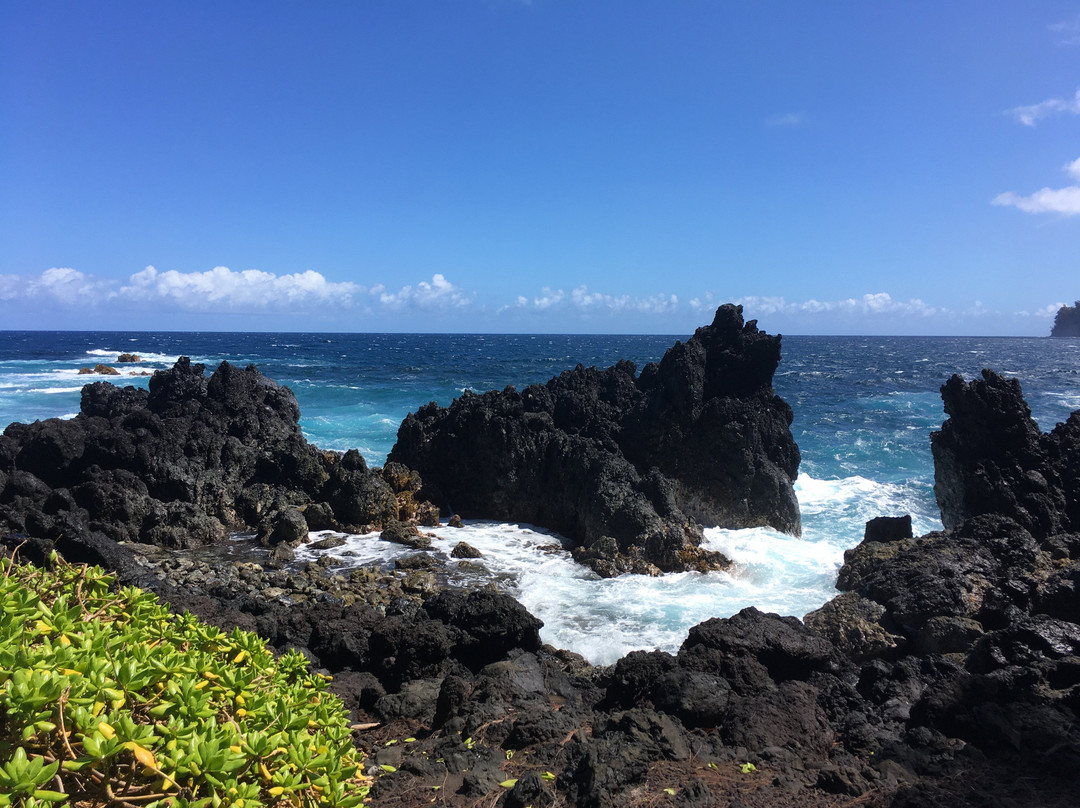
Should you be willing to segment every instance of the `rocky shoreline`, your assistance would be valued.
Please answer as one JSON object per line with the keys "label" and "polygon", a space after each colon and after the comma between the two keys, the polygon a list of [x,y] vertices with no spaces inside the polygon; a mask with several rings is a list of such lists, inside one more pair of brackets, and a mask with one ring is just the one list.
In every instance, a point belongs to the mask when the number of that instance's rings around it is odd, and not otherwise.
{"label": "rocky shoreline", "polygon": [[[73,561],[92,561],[217,625],[257,631],[279,649],[298,649],[329,674],[356,720],[356,741],[369,754],[373,805],[524,806],[998,806],[1073,806],[1080,741],[1080,411],[1047,434],[1034,425],[1018,383],[988,371],[970,383],[954,376],[942,388],[948,420],[933,438],[937,492],[946,529],[916,538],[904,518],[873,520],[862,543],[846,554],[835,598],[803,621],[748,609],[694,626],[676,653],[635,651],[608,667],[593,667],[577,655],[542,644],[539,621],[511,597],[490,587],[468,590],[441,587],[439,562],[421,548],[395,567],[336,574],[331,560],[298,565],[289,550],[312,530],[382,526],[388,538],[423,544],[422,523],[437,518],[424,502],[425,481],[401,463],[369,469],[360,457],[322,452],[303,441],[292,396],[256,372],[223,365],[207,380],[199,367],[183,362],[155,376],[148,394],[98,383],[84,389],[82,416],[71,421],[10,426],[0,438],[0,509],[3,543],[33,561],[55,546]],[[252,532],[247,551],[226,537],[241,528]]]}

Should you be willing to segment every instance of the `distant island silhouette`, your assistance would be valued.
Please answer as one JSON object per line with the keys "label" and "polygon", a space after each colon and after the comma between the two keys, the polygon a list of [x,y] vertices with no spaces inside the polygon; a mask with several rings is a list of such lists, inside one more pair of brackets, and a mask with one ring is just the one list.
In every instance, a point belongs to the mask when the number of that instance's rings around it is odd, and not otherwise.
{"label": "distant island silhouette", "polygon": [[1054,324],[1051,331],[1051,337],[1080,337],[1080,301],[1076,301],[1075,306],[1062,306],[1057,313]]}

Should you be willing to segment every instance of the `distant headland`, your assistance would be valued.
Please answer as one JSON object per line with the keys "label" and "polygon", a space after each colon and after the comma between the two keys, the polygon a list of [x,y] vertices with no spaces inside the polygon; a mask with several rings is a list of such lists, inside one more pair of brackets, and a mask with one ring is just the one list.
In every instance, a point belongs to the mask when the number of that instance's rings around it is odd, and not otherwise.
{"label": "distant headland", "polygon": [[1076,301],[1075,306],[1062,306],[1058,311],[1051,332],[1051,337],[1080,337],[1080,301]]}

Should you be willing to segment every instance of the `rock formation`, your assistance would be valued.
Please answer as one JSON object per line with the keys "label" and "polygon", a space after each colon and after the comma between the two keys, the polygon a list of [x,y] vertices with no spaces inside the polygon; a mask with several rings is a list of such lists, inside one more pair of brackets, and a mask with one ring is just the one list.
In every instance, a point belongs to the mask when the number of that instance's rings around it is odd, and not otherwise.
{"label": "rock formation", "polygon": [[755,321],[743,322],[741,307],[726,305],[718,308],[714,321],[637,373],[636,365],[625,360],[603,370],[578,366],[543,384],[477,395],[468,391],[445,409],[432,403],[405,418],[390,458],[417,469],[425,481],[424,495],[464,516],[530,522],[562,533],[578,548],[577,556],[602,574],[710,568],[723,561],[700,550],[701,525],[736,528],[767,525],[796,535],[801,527],[793,485],[800,454],[790,432],[791,408],[770,387],[780,356],[780,338],[758,331]]}
{"label": "rock formation", "polygon": [[945,410],[950,417],[938,432],[931,433],[931,444],[935,461],[935,492],[945,527],[956,528],[975,515],[994,514],[1008,516],[1037,538],[1080,528],[1080,492],[1076,473],[1080,424],[1076,415],[1045,435],[1032,418],[1018,382],[984,369],[981,380],[966,382],[954,375],[941,389]]}
{"label": "rock formation", "polygon": [[397,466],[370,470],[358,452],[326,453],[308,444],[299,427],[299,408],[292,392],[261,375],[253,366],[243,370],[223,362],[210,377],[184,356],[171,369],[153,374],[147,391],[98,382],[83,388],[80,413],[73,419],[10,425],[0,437],[0,527],[53,543],[72,561],[116,563],[116,541],[141,542],[171,547],[190,547],[221,541],[233,530],[257,529],[266,543],[294,545],[305,539],[308,529],[379,527],[392,520],[413,518],[422,508],[413,495],[420,479]]}
{"label": "rock formation", "polygon": [[1051,337],[1080,337],[1080,300],[1073,306],[1062,306],[1057,312],[1051,332]]}

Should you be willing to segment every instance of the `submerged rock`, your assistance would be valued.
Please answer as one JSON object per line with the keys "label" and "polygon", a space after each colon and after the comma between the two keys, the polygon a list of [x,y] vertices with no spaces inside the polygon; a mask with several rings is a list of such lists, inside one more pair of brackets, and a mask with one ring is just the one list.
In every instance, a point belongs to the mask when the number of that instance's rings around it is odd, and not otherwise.
{"label": "submerged rock", "polygon": [[780,358],[780,338],[758,331],[755,321],[743,322],[741,306],[720,306],[711,325],[700,328],[687,343],[676,343],[659,363],[647,365],[638,376],[634,363],[622,361],[604,371],[579,366],[541,385],[476,395],[468,391],[445,409],[432,403],[406,417],[390,458],[418,470],[424,479],[424,494],[465,516],[529,522],[560,532],[583,550],[576,556],[602,574],[722,568],[727,560],[699,549],[703,525],[734,528],[767,525],[796,535],[800,530],[799,511],[792,484],[797,474],[800,454],[790,432],[791,410],[772,390],[772,377]]}

